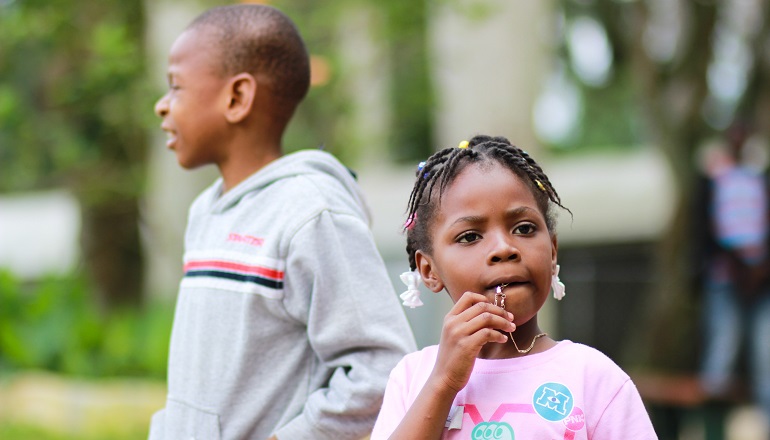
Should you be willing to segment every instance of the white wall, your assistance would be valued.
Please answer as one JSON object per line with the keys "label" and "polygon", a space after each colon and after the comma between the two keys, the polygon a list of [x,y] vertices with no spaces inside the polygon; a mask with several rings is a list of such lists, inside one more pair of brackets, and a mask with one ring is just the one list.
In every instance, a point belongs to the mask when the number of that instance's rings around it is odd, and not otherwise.
{"label": "white wall", "polygon": [[25,279],[34,278],[50,274],[68,274],[75,268],[79,254],[78,240],[80,228],[80,211],[76,200],[71,194],[62,190],[16,194],[0,197],[0,268],[12,271],[15,275]]}

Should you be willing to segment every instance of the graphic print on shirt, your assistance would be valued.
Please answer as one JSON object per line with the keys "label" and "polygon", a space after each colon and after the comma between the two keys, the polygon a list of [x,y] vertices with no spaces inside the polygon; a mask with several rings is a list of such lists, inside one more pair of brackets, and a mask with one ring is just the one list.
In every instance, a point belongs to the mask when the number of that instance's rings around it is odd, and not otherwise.
{"label": "graphic print on shirt", "polygon": [[533,406],[536,412],[546,420],[554,422],[563,420],[571,415],[574,404],[572,393],[565,385],[551,382],[552,383],[546,383],[537,388],[533,396]]}
{"label": "graphic print on shirt", "polygon": [[578,431],[585,426],[585,415],[583,411],[578,407],[574,407],[570,415],[566,418],[563,421],[567,429],[571,431]]}
{"label": "graphic print on shirt", "polygon": [[[538,388],[534,395],[533,403],[502,403],[486,421],[475,404],[466,403],[457,407],[463,410],[460,416],[467,416],[474,425],[470,435],[469,440],[516,440],[515,431],[512,425],[502,420],[507,416],[517,414],[543,417],[538,408],[538,396],[546,396],[543,402],[543,412],[548,414],[552,411],[557,414],[561,411],[569,411],[566,416],[557,418],[553,415],[554,420],[545,419],[549,424],[554,423],[553,427],[557,432],[561,432],[559,439],[568,440],[575,440],[577,432],[585,427],[585,417],[582,409],[574,405],[572,394],[568,388],[560,384],[548,383]],[[461,429],[462,424],[450,419],[452,427],[448,430]],[[566,397],[570,398],[556,401],[557,397]],[[525,423],[531,424],[532,420]]]}
{"label": "graphic print on shirt", "polygon": [[188,287],[199,287],[228,290],[243,293],[256,294],[273,299],[279,299],[283,296],[284,262],[268,257],[231,251],[213,250],[206,251],[188,251],[184,257],[184,275],[181,285]]}
{"label": "graphic print on shirt", "polygon": [[508,423],[502,422],[482,422],[475,426],[471,434],[471,440],[515,440],[513,429]]}
{"label": "graphic print on shirt", "polygon": [[264,243],[264,238],[252,236],[253,235],[235,233],[235,232],[228,233],[227,242],[245,243],[244,244],[256,247],[261,247]]}

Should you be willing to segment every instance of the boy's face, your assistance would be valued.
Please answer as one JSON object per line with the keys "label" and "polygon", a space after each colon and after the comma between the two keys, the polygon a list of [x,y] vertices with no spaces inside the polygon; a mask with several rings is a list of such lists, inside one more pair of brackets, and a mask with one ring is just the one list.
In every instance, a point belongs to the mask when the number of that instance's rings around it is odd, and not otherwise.
{"label": "boy's face", "polygon": [[[555,238],[548,231],[545,220],[530,189],[516,174],[496,163],[467,165],[443,194],[431,228],[432,255],[421,255],[418,259],[429,263],[430,274],[421,272],[428,286],[435,291],[445,288],[455,302],[467,291],[484,294],[493,302],[496,285],[509,284],[504,288],[506,309],[515,315],[515,324],[520,325],[530,320],[544,304],[550,291],[551,276],[556,263],[557,247]],[[438,282],[432,286],[425,275],[433,275]]]}
{"label": "boy's face", "polygon": [[168,134],[167,147],[175,152],[180,165],[189,169],[212,163],[219,164],[223,159],[223,146],[226,145],[227,121],[222,113],[227,103],[226,90],[227,80],[216,71],[217,54],[215,49],[206,37],[205,30],[192,29],[183,32],[177,39],[170,50],[168,72],[169,91],[155,104],[155,113],[163,119],[161,127]]}

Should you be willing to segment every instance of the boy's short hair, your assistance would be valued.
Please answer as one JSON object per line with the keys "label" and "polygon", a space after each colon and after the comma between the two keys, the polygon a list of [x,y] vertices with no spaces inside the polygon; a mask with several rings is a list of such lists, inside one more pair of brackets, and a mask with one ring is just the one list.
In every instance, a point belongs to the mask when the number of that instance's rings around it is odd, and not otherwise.
{"label": "boy's short hair", "polygon": [[246,72],[255,76],[260,84],[266,85],[275,95],[297,103],[304,98],[309,88],[310,78],[309,57],[304,43],[296,27],[289,17],[273,7],[253,4],[244,4],[215,7],[204,12],[189,25],[188,29],[203,29],[213,38],[212,42],[220,54],[221,73],[226,76]]}

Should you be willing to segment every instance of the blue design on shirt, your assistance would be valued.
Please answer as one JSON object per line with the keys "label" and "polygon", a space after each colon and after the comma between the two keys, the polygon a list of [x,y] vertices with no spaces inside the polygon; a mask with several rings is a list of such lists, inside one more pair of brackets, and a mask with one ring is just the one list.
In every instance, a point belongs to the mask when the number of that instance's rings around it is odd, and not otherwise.
{"label": "blue design on shirt", "polygon": [[545,383],[536,390],[533,396],[533,407],[538,414],[545,419],[553,422],[560,421],[564,419],[571,414],[574,404],[574,400],[571,392],[565,385],[557,383]]}

